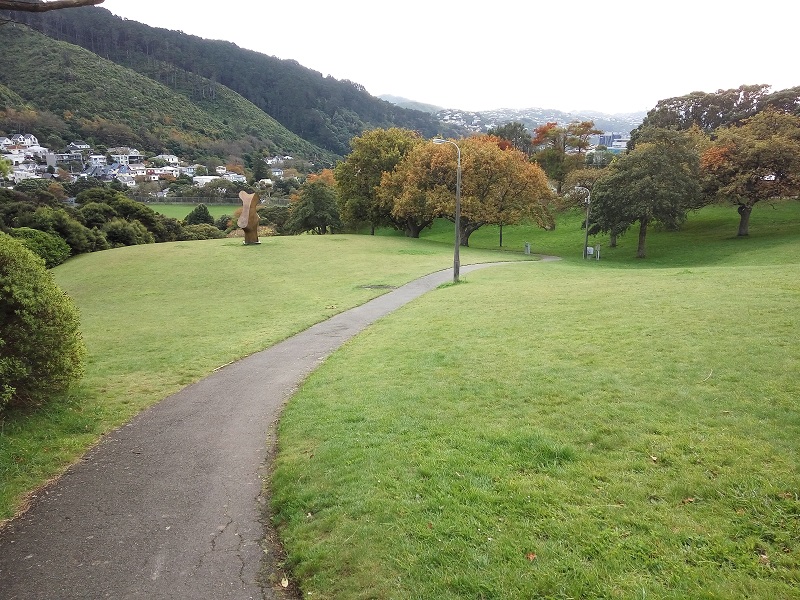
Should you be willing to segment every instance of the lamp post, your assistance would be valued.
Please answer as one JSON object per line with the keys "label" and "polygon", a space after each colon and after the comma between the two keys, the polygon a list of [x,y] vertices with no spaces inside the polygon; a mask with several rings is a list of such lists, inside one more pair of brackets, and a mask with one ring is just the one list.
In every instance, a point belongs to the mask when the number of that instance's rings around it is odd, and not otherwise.
{"label": "lamp post", "polygon": [[586,259],[587,257],[588,238],[589,232],[589,224],[591,201],[591,189],[581,186],[577,186],[573,189],[579,190],[583,190],[588,194],[585,200],[586,208],[585,235],[585,239],[583,247],[583,258]]}
{"label": "lamp post", "polygon": [[435,138],[432,140],[434,144],[442,144],[449,143],[456,147],[457,153],[456,201],[455,208],[455,236],[454,251],[453,274],[453,283],[459,282],[460,265],[460,223],[461,201],[461,154],[460,147],[453,141],[440,138]]}

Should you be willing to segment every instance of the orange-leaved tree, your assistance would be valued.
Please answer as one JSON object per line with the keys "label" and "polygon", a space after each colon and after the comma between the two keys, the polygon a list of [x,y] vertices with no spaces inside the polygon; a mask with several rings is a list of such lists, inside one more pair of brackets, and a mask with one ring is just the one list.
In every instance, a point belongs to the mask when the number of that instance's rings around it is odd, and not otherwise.
{"label": "orange-leaved tree", "polygon": [[[528,160],[524,153],[514,149],[504,140],[495,136],[481,135],[456,141],[461,153],[462,171],[460,226],[460,244],[468,247],[470,234],[487,224],[502,225],[530,222],[543,227],[552,227],[553,219],[548,209],[552,194],[542,169]],[[457,165],[458,154],[451,144],[439,144],[428,143],[420,145],[407,155],[394,171],[384,177],[381,186],[384,197],[394,199],[392,214],[397,218],[418,219],[416,226],[429,224],[437,217],[455,220]]]}
{"label": "orange-leaved tree", "polygon": [[740,218],[737,236],[747,236],[749,232],[749,220],[754,205],[760,201],[783,197],[797,196],[800,192],[800,117],[769,108],[749,118],[740,126],[731,126],[715,130],[715,143],[702,154],[700,163],[704,178],[705,193],[713,197],[736,205]]}

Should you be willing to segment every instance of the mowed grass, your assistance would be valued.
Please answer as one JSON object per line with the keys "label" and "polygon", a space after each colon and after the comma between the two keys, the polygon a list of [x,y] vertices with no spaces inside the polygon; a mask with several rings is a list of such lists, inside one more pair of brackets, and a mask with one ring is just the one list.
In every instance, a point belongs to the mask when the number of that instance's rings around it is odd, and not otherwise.
{"label": "mowed grass", "polygon": [[[58,283],[73,298],[81,311],[82,333],[90,353],[83,383],[66,396],[29,414],[11,414],[0,423],[0,521],[13,515],[24,502],[26,494],[73,462],[104,433],[128,421],[134,414],[225,364],[265,348],[318,322],[385,292],[385,286],[397,286],[430,272],[452,267],[452,248],[429,241],[363,236],[307,236],[262,238],[259,246],[243,246],[240,240],[230,239],[135,246],[79,256],[53,270]],[[474,249],[464,254],[467,261],[482,262],[498,259],[496,252]]]}
{"label": "mowed grass", "polygon": [[[285,409],[279,428],[279,456],[272,484],[274,516],[304,597],[332,599],[583,598],[798,598],[800,586],[800,374],[800,225],[797,221],[734,243],[741,253],[719,250],[732,241],[702,227],[693,235],[680,231],[681,242],[658,239],[678,232],[653,234],[654,245],[679,253],[680,268],[623,259],[508,265],[466,275],[464,284],[440,288],[382,320],[331,357],[305,383]],[[552,235],[550,248],[567,241]],[[526,232],[543,239],[553,232]],[[699,220],[717,218],[716,208]],[[683,267],[694,256],[699,264]]]}
{"label": "mowed grass", "polygon": [[[159,213],[167,217],[183,220],[196,208],[197,204],[177,203],[172,204],[164,203],[148,203],[147,206]],[[235,204],[225,204],[207,203],[206,205],[212,217],[216,219],[224,215],[232,216],[237,209],[241,209],[241,203]]]}
{"label": "mowed grass", "polygon": [[[651,232],[649,259],[636,261],[633,231],[600,261],[581,260],[580,213],[563,216],[555,232],[504,227],[507,254],[480,250],[497,247],[496,230],[478,231],[462,254],[463,262],[522,258],[522,242],[530,241],[534,252],[565,256],[561,262],[508,265],[465,275],[463,284],[442,287],[375,324],[322,364],[290,402],[280,423],[278,468],[273,479],[274,511],[296,580],[310,598],[797,598],[800,476],[798,469],[798,321],[800,237],[798,202],[755,208],[750,240],[735,240],[736,211],[713,206],[692,216],[681,232]],[[0,429],[3,503],[13,507],[25,489],[62,468],[110,427],[219,365],[259,349],[379,293],[363,286],[394,285],[452,264],[452,224],[442,222],[421,241],[391,236],[307,236],[263,239],[259,247],[246,247],[231,239],[128,248],[81,257],[54,270],[60,284],[79,302],[91,358],[86,381],[72,396],[31,415],[13,415]]]}

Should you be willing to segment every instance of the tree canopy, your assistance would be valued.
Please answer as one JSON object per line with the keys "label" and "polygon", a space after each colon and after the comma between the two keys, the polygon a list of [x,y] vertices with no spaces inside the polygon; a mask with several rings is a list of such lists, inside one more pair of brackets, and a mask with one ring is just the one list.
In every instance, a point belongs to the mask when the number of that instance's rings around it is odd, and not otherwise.
{"label": "tree canopy", "polygon": [[338,195],[339,212],[344,223],[351,227],[366,223],[372,227],[373,233],[375,227],[389,225],[401,230],[405,227],[392,216],[390,205],[386,205],[379,197],[377,191],[384,173],[392,171],[411,149],[422,142],[420,135],[412,130],[398,128],[369,130],[351,140],[352,151],[335,167],[334,174]]}
{"label": "tree canopy", "polygon": [[[467,247],[472,233],[486,224],[504,225],[528,221],[543,227],[551,227],[554,221],[547,207],[552,196],[545,173],[521,152],[511,148],[507,142],[495,136],[482,135],[470,137],[457,142],[461,150],[462,172],[460,225],[461,244]],[[411,222],[416,233],[439,216],[455,221],[457,154],[450,145],[428,143],[419,145],[412,150],[393,172],[384,175],[380,192],[386,202],[392,201],[394,218]]]}
{"label": "tree canopy", "polygon": [[773,198],[800,195],[800,117],[772,109],[768,109],[746,119],[741,126],[729,126],[718,129],[715,133],[715,142],[703,153],[701,162],[704,178],[705,190],[712,198],[730,202],[737,207],[740,217],[738,236],[749,235],[749,222],[752,209],[756,203]]}
{"label": "tree canopy", "polygon": [[649,225],[656,221],[668,227],[677,227],[682,223],[689,209],[700,207],[701,191],[699,180],[699,150],[697,137],[691,133],[660,129],[650,129],[645,132],[640,142],[630,153],[620,156],[607,169],[606,175],[600,178],[594,185],[591,208],[593,219],[598,229],[615,235],[624,232],[635,222],[639,221],[639,235],[636,256],[642,258],[646,257],[646,236]]}

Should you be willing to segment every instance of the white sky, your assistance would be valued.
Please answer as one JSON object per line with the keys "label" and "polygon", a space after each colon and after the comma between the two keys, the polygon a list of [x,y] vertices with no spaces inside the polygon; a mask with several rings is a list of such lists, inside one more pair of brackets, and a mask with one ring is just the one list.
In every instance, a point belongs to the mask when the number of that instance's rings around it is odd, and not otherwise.
{"label": "white sky", "polygon": [[209,3],[150,0],[105,0],[100,6],[121,17],[206,38],[228,40],[241,47],[297,62],[320,73],[362,84],[373,95],[390,94],[444,107],[471,110],[538,107],[565,110],[593,109],[610,113],[648,111],[660,100],[697,91],[711,92],[747,84],[767,84],[778,90],[800,85],[800,69],[797,64],[800,6],[792,0],[660,0],[572,0],[564,2],[525,0],[490,0],[478,3],[449,0],[400,0],[390,3],[360,0],[278,2],[242,0]]}

